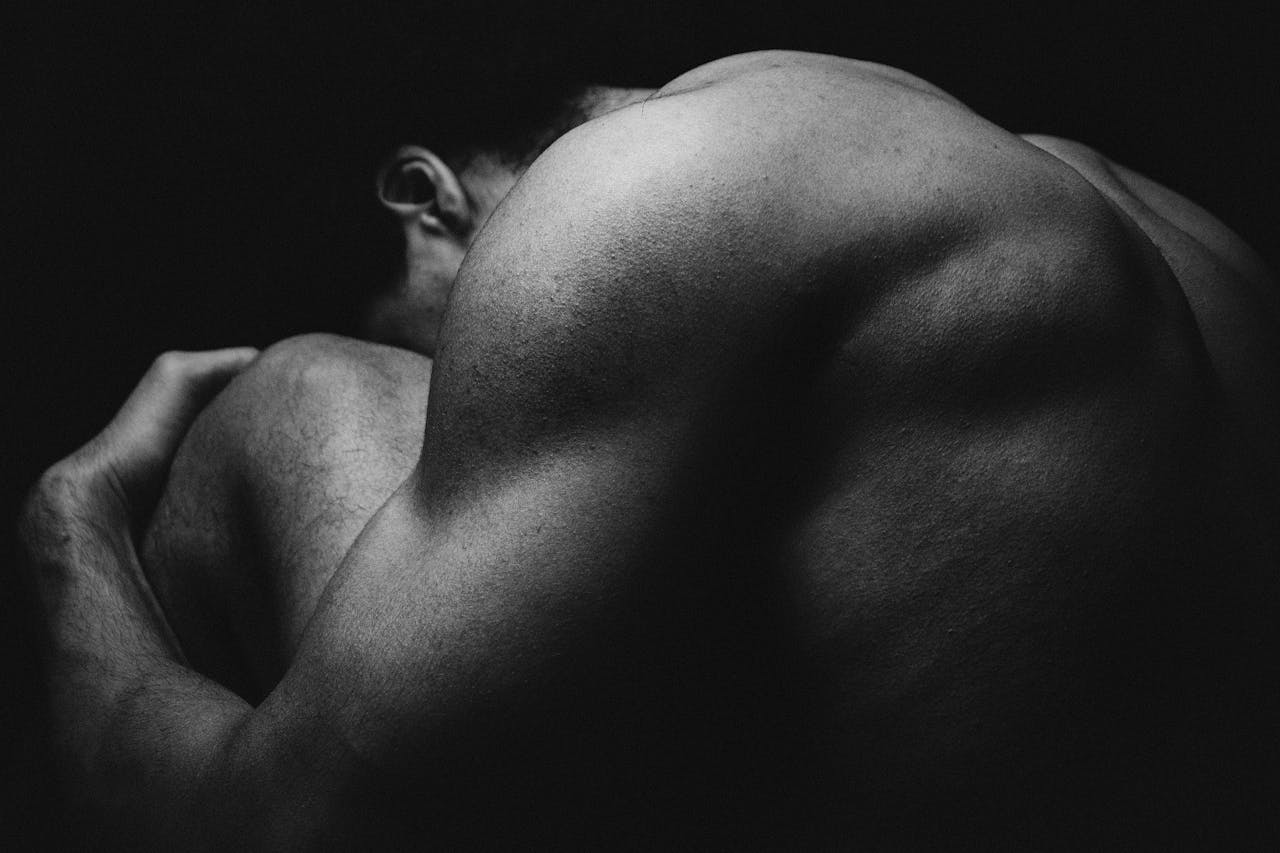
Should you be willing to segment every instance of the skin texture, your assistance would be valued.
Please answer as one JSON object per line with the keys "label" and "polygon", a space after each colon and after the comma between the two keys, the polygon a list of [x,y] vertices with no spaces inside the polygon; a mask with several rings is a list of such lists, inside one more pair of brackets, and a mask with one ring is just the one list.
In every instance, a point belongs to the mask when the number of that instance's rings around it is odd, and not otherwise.
{"label": "skin texture", "polygon": [[[377,177],[378,197],[390,215],[400,222],[404,237],[405,253],[402,275],[360,310],[357,326],[360,338],[404,348],[430,356],[436,351],[441,322],[460,266],[477,233],[526,168],[497,153],[480,151],[468,158],[465,168],[457,173],[431,150],[415,144],[401,146],[386,160]],[[597,118],[650,97],[656,90],[593,86],[585,88],[575,105],[574,114],[578,122]],[[531,162],[540,151],[534,150],[525,156]],[[542,147],[555,140],[547,138]]]}
{"label": "skin texture", "polygon": [[431,361],[403,350],[317,334],[273,345],[196,419],[173,463],[166,488],[139,547],[152,586],[179,633],[184,648],[194,667],[256,701],[267,694],[287,667],[327,581],[366,522],[407,476],[419,456]]}
{"label": "skin texture", "polygon": [[[439,337],[418,461],[410,436],[423,400],[411,357],[324,337],[287,341],[246,370],[193,430],[173,472],[204,476],[190,460],[226,454],[237,494],[191,504],[239,507],[252,527],[281,499],[243,496],[273,479],[307,508],[259,528],[285,538],[319,530],[313,550],[252,548],[273,639],[219,665],[264,698],[254,708],[174,663],[143,673],[135,717],[102,699],[99,742],[129,745],[79,771],[97,779],[145,766],[168,783],[122,799],[140,814],[164,805],[180,840],[359,845],[422,840],[653,846],[825,845],[1137,847],[1193,837],[1240,841],[1275,819],[1256,782],[1275,777],[1274,748],[1262,729],[1277,709],[1263,653],[1274,636],[1277,484],[1274,287],[1246,247],[1191,204],[1071,142],[1009,135],[923,82],[879,65],[771,52],[715,62],[566,135],[532,166],[469,242]],[[149,569],[167,613],[183,596],[175,566],[162,582],[166,533],[151,533]],[[255,406],[273,386],[296,389],[297,405]],[[172,486],[158,518],[180,519],[184,498]],[[282,440],[278,448],[241,440],[261,427]],[[204,629],[173,620],[184,646]],[[219,529],[193,515],[186,529]]]}

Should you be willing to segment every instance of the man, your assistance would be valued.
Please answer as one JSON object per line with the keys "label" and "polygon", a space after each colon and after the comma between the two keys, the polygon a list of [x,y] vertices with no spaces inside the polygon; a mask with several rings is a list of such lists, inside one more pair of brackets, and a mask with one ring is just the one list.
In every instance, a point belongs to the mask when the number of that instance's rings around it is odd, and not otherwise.
{"label": "man", "polygon": [[[697,67],[654,93],[597,91],[583,119],[524,170],[481,155],[462,168],[424,147],[402,147],[379,175],[379,197],[404,228],[405,280],[369,312],[369,333],[435,357],[336,338],[295,338],[259,356],[243,350],[162,358],[104,434],[44,477],[28,505],[25,537],[53,636],[55,726],[77,791],[134,841],[168,847],[577,846],[697,847],[1140,846],[1250,838],[1275,826],[1263,783],[1275,780],[1275,680],[1269,673],[1277,568],[1277,300],[1259,260],[1224,226],[1183,198],[1073,142],[1005,133],[931,85],[892,68],[830,57],[765,51]],[[180,441],[168,481],[136,561],[132,545]],[[196,419],[200,404],[242,367],[244,372]]]}

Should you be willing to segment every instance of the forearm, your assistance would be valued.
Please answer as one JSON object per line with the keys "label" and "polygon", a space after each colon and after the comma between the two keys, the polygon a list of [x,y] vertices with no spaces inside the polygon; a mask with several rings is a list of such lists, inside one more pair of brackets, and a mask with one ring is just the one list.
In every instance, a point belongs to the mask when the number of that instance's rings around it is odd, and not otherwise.
{"label": "forearm", "polygon": [[238,802],[229,802],[224,795],[237,780],[231,764],[236,734],[252,710],[231,693],[177,665],[158,661],[135,674],[124,693],[106,700],[88,693],[70,698],[103,715],[91,734],[67,738],[68,725],[63,722],[60,752],[72,807],[85,816],[94,829],[108,833],[114,844],[126,840],[142,849],[185,850],[217,849],[243,821],[235,820]]}
{"label": "forearm", "polygon": [[187,668],[144,581],[125,526],[113,525],[85,510],[95,505],[73,478],[60,476],[56,468],[35,491],[24,517],[24,535],[31,578],[46,619],[45,651],[54,748],[71,796],[81,808],[129,833],[166,847],[205,835],[184,834],[203,811],[201,793],[217,780],[235,733],[252,709],[238,697]]}
{"label": "forearm", "polygon": [[89,443],[50,468],[31,491],[20,520],[21,561],[43,616],[45,671],[48,680],[52,742],[63,785],[73,804],[91,816],[90,826],[124,834],[104,839],[114,846],[190,849],[218,838],[202,831],[208,807],[237,775],[230,770],[237,735],[252,711],[242,700],[189,669],[144,578],[134,550],[132,531],[147,516],[164,482],[173,453],[201,407],[256,356],[256,350],[241,348],[197,353],[168,353],[157,359],[107,427]]}

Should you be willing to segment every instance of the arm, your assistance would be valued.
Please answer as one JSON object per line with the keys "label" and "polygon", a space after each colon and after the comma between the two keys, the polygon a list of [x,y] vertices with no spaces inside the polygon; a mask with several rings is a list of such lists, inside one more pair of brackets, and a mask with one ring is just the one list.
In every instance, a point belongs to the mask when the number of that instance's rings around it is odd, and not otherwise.
{"label": "arm", "polygon": [[120,820],[119,832],[142,824],[133,808],[144,803],[157,814],[176,818],[190,814],[181,794],[197,783],[203,758],[229,735],[251,710],[237,697],[189,670],[143,576],[131,543],[131,522],[145,515],[157,496],[172,453],[203,403],[254,356],[254,350],[239,349],[197,354],[173,353],[160,357],[108,428],[87,446],[50,469],[29,496],[20,525],[27,567],[47,620],[46,651],[55,752],[76,801],[99,812],[98,818]]}
{"label": "arm", "polygon": [[[293,667],[276,692],[255,710],[183,667],[149,601],[126,532],[136,514],[107,514],[80,498],[64,469],[47,480],[41,493],[61,507],[44,515],[61,547],[29,535],[51,604],[48,621],[62,641],[56,687],[68,715],[58,722],[79,775],[95,780],[94,797],[120,800],[130,823],[162,822],[149,830],[164,845],[226,842],[273,844],[360,823],[351,806],[389,779],[427,789],[459,762],[444,746],[477,744],[494,730],[549,732],[555,721],[542,707],[560,708],[577,687],[598,688],[601,673],[644,642],[645,627],[632,625],[637,602],[649,595],[643,570],[667,560],[689,562],[695,536],[671,534],[700,520],[681,482],[702,477],[718,460],[703,451],[716,399],[747,388],[756,396],[769,386],[732,355],[744,341],[761,353],[774,348],[757,329],[762,313],[737,314],[699,281],[690,246],[706,235],[665,226],[656,201],[620,219],[616,196],[593,196],[594,187],[543,187],[516,198],[464,269],[437,370],[426,437],[432,453],[368,526],[328,589]],[[584,199],[582,207],[558,212],[531,229],[512,226],[547,197]],[[514,233],[539,244],[536,263]],[[594,229],[575,242],[562,239],[566,231]],[[136,629],[126,638],[112,636],[122,623]],[[644,241],[646,230],[674,242]]]}

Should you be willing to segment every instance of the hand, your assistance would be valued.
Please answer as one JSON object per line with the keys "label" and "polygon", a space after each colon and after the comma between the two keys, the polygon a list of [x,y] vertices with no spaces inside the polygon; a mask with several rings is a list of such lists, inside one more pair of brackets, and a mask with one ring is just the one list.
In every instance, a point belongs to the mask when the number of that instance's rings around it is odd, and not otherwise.
{"label": "hand", "polygon": [[130,528],[146,520],[157,500],[174,453],[198,413],[222,387],[257,356],[256,348],[235,348],[192,353],[170,352],[159,356],[108,426],[91,441],[49,469],[29,495],[24,516],[24,538],[29,541],[51,533],[60,537],[70,520]]}
{"label": "hand", "polygon": [[[50,757],[71,813],[84,808],[93,827],[127,827],[131,839],[140,825],[202,800],[193,793],[206,762],[187,760],[191,753],[216,757],[225,736],[249,710],[243,702],[190,670],[178,642],[138,563],[134,542],[135,527],[148,520],[178,446],[203,406],[256,356],[256,349],[241,348],[195,353],[168,353],[159,357],[106,428],[83,447],[52,466],[29,493],[21,520],[22,557],[18,562],[34,594],[33,608],[44,618],[38,646],[44,660]],[[156,849],[173,849],[175,841],[155,842]]]}

